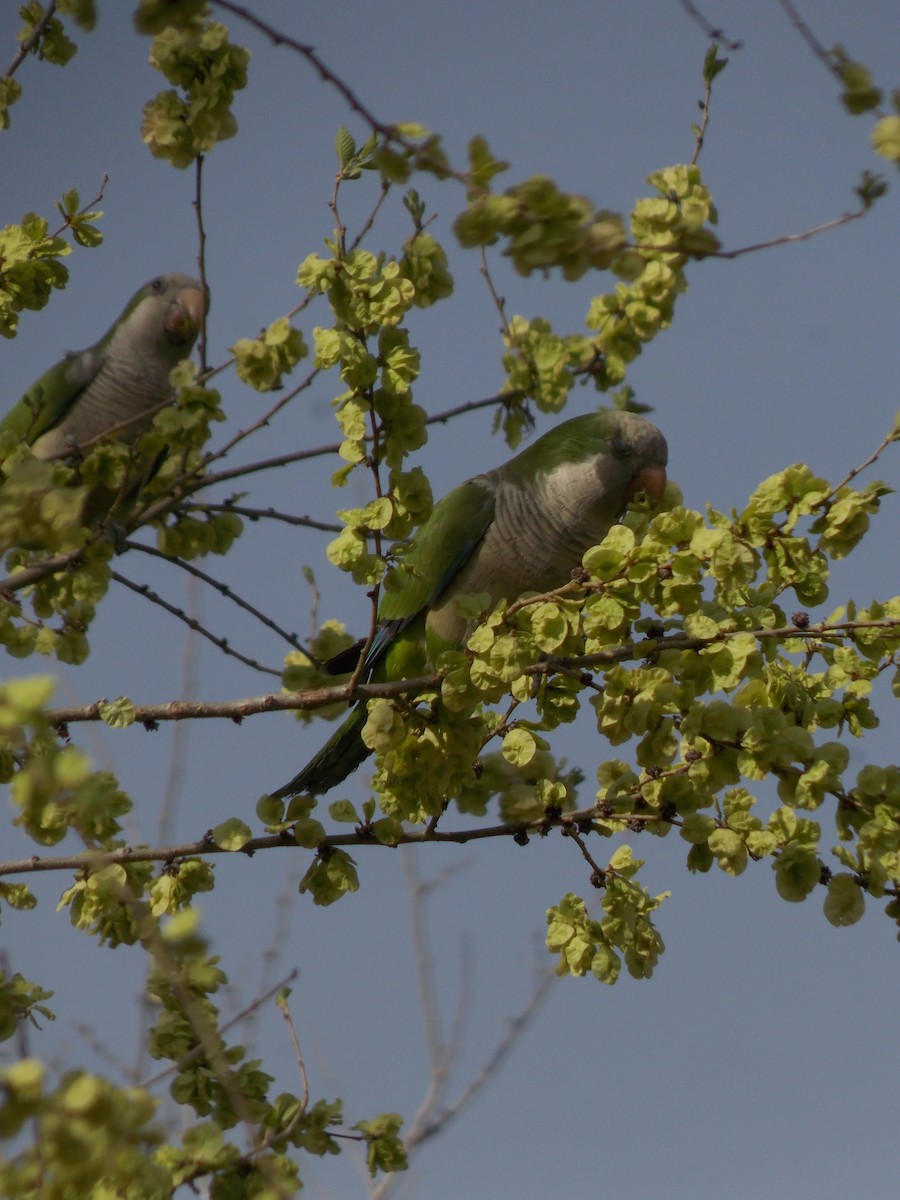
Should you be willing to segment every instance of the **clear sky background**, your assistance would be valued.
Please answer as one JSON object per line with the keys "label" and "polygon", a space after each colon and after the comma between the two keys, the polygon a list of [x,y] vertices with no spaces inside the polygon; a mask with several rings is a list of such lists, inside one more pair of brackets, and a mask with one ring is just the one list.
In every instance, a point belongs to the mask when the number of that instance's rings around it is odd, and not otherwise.
{"label": "clear sky background", "polygon": [[[835,931],[821,915],[823,892],[794,907],[778,899],[769,865],[753,863],[741,879],[686,874],[684,843],[675,836],[631,842],[648,861],[650,890],[673,890],[658,920],[668,950],[651,982],[559,982],[500,1073],[443,1136],[424,1146],[399,1194],[434,1200],[461,1196],[745,1200],[894,1194],[897,1184],[898,965],[893,927],[873,902],[860,926]],[[676,0],[442,3],[251,0],[249,7],[316,50],[382,121],[417,120],[442,133],[454,162],[477,132],[510,164],[509,183],[539,172],[609,208],[627,212],[652,170],[690,159],[706,38]],[[693,266],[673,324],[631,368],[630,382],[670,441],[670,472],[692,507],[740,508],[761,479],[799,459],[834,481],[867,457],[893,422],[900,369],[897,304],[899,228],[896,188],[866,219],[803,243]],[[94,342],[138,285],[163,270],[195,271],[194,176],[152,159],[137,135],[142,103],[167,84],[146,64],[149,42],[131,31],[131,4],[100,0],[100,24],[65,70],[30,61],[18,73],[25,90],[2,142],[0,222],[18,221],[29,208],[53,218],[53,201],[73,186],[88,200],[106,172],[102,248],[70,256],[71,284],[40,314],[23,314],[19,338],[1,347],[8,404],[63,351]],[[233,987],[222,1003],[235,1012],[296,965],[301,972],[291,1001],[315,1096],[344,1096],[349,1123],[386,1109],[413,1114],[428,1084],[401,854],[374,848],[356,852],[363,890],[325,911],[295,893],[308,851],[216,860],[217,888],[200,906]],[[235,40],[253,50],[249,88],[236,99],[239,137],[214,149],[205,166],[210,362],[297,303],[296,266],[330,234],[335,129],[345,123],[361,143],[368,131],[302,59],[225,16]],[[742,45],[716,83],[710,127],[700,163],[719,209],[722,244],[732,249],[816,226],[853,208],[860,171],[887,169],[867,145],[871,122],[840,109],[835,82],[772,1],[706,0],[705,15]],[[469,1005],[457,1086],[472,1078],[528,996],[548,905],[589,885],[577,848],[553,836],[524,850],[508,843],[423,847],[413,858],[424,876],[454,869],[428,907],[443,1018],[453,1018],[464,976]],[[229,815],[253,822],[257,796],[292,776],[331,729],[281,715],[114,733],[81,725],[75,738],[118,774],[135,802],[131,841],[190,840]],[[141,955],[99,948],[54,911],[66,877],[35,878],[39,911],[7,916],[1,937],[12,968],[54,990],[58,1022],[30,1035],[31,1050],[57,1064],[97,1066],[101,1051],[131,1066],[140,1022]],[[89,663],[58,672],[61,703],[127,695],[137,702],[244,697],[271,690],[274,680],[224,657],[146,601],[114,588],[93,627]],[[499,321],[473,255],[455,249],[449,227],[464,201],[458,186],[415,179],[451,255],[455,295],[409,322],[424,362],[415,397],[429,412],[492,394],[501,382]],[[324,559],[328,535],[271,524],[249,528],[228,560],[201,563],[287,627],[307,634],[311,599],[300,568],[311,564],[322,588],[320,610],[362,633],[369,616],[364,594]],[[900,24],[891,4],[818,0],[803,11],[823,45],[843,42],[886,89],[899,85]],[[190,609],[241,650],[277,668],[287,647],[210,591],[191,587],[175,567],[129,552],[116,567]],[[420,456],[437,494],[510,455],[481,411],[436,431]],[[851,594],[862,603],[897,592],[897,498],[888,497],[870,540],[837,572],[818,621]],[[491,262],[510,313],[547,316],[560,331],[579,331],[590,297],[611,282],[591,275],[574,284],[515,277],[495,254]],[[328,489],[333,458],[252,477],[250,502],[333,520],[335,509],[367,497]],[[337,440],[329,403],[340,384],[324,376],[228,465]],[[273,1008],[247,1032],[283,1090],[300,1089],[284,1025]],[[364,1196],[366,1186],[351,1159],[303,1162],[310,1196]],[[261,415],[272,402],[220,376],[227,424],[216,429],[214,446]],[[588,712],[555,745],[589,768],[604,755]],[[409,222],[396,197],[369,245],[398,248]],[[856,765],[895,756],[897,728],[886,725],[856,750]],[[17,4],[0,8],[0,61],[13,57]],[[376,195],[372,178],[345,200],[351,231]],[[566,415],[595,408],[599,396],[577,388]],[[364,798],[366,769],[334,795]],[[5,834],[3,857],[30,852],[15,832]],[[897,485],[896,453],[875,472]],[[53,666],[8,661],[6,675]],[[306,339],[322,313],[301,316]]]}

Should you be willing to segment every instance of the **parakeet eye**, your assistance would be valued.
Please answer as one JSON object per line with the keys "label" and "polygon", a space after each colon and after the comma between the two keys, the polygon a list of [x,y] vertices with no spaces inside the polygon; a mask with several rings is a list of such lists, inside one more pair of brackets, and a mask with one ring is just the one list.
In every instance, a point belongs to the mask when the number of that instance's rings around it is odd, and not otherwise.
{"label": "parakeet eye", "polygon": [[630,452],[630,447],[624,438],[620,435],[616,433],[611,440],[610,445],[610,449],[613,455],[618,458],[627,458]]}
{"label": "parakeet eye", "polygon": [[161,278],[157,278],[150,282],[150,287],[151,291],[157,292],[161,291],[163,286],[163,282]]}

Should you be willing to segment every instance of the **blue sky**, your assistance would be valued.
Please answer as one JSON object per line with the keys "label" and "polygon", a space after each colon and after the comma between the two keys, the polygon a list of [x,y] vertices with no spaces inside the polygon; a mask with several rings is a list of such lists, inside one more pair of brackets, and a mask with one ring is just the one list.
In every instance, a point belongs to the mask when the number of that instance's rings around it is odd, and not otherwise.
{"label": "blue sky", "polygon": [[[778,1191],[800,1200],[896,1188],[897,963],[893,928],[873,902],[860,926],[836,931],[823,920],[820,895],[797,907],[777,899],[769,866],[755,864],[739,880],[685,873],[683,842],[639,840],[651,890],[673,890],[658,921],[668,949],[651,982],[560,982],[501,1073],[440,1139],[425,1145],[402,1194],[439,1200],[460,1195],[752,1199]],[[706,38],[677,1],[439,4],[269,1],[248,6],[315,49],[383,121],[416,120],[442,133],[455,162],[477,132],[510,164],[509,183],[540,172],[603,206],[626,212],[654,169],[690,158]],[[692,507],[740,508],[759,480],[797,460],[835,481],[869,455],[892,423],[900,364],[897,313],[898,208],[893,192],[864,219],[804,243],[693,266],[673,324],[634,365],[629,381],[669,439],[671,472]],[[100,24],[65,70],[30,61],[18,73],[25,91],[3,140],[2,224],[31,208],[51,217],[54,200],[72,186],[89,199],[106,172],[102,248],[70,256],[71,283],[1,348],[9,402],[62,352],[94,342],[138,285],[161,271],[195,269],[194,176],[152,159],[137,136],[141,105],[165,84],[146,64],[149,42],[132,33],[128,4],[100,3]],[[216,862],[218,888],[200,906],[234,988],[224,1004],[237,1010],[297,965],[293,1007],[315,1095],[343,1095],[350,1123],[384,1109],[414,1112],[427,1083],[400,854],[360,849],[361,892],[326,911],[295,895],[306,852]],[[204,168],[211,362],[297,303],[296,266],[330,234],[335,129],[343,122],[361,142],[368,131],[302,59],[226,17],[236,41],[251,48],[250,86],[235,102],[240,135],[211,153]],[[860,172],[882,169],[868,146],[869,121],[842,112],[833,80],[772,1],[706,0],[707,18],[743,45],[716,82],[710,127],[700,163],[719,210],[721,241],[728,249],[811,228],[851,209]],[[457,1078],[465,1085],[524,1001],[547,906],[589,885],[574,846],[553,838],[524,850],[509,844],[423,848],[415,860],[423,875],[454,869],[429,905],[442,1014],[452,1019],[464,966],[471,1004]],[[157,841],[162,798],[170,788],[173,838],[192,838],[228,815],[251,820],[257,795],[289,778],[328,735],[324,725],[301,728],[287,715],[114,733],[83,725],[75,735],[100,764],[115,769],[135,801],[132,841]],[[133,1062],[141,980],[139,955],[105,950],[72,931],[55,906],[67,879],[40,878],[38,912],[7,917],[2,938],[14,969],[56,990],[57,1024],[31,1036],[31,1049],[56,1063],[97,1065],[97,1049],[79,1027],[90,1023],[118,1061]],[[121,588],[110,593],[93,628],[90,662],[58,676],[61,703],[127,694],[136,702],[257,695],[272,681],[191,640],[173,619]],[[454,247],[449,227],[464,201],[458,187],[416,180],[452,257],[454,297],[410,322],[424,364],[415,397],[429,412],[492,394],[502,380],[499,321],[473,255]],[[300,567],[311,564],[321,587],[320,612],[361,631],[368,618],[366,597],[324,559],[327,536],[284,526],[250,527],[228,560],[202,563],[286,626],[306,634],[311,600]],[[900,28],[883,3],[821,0],[805,12],[822,44],[844,43],[886,89],[896,86]],[[129,553],[116,566],[193,611],[241,649],[277,667],[285,647],[170,567]],[[869,542],[837,570],[819,619],[852,594],[862,603],[897,592],[897,499],[889,496]],[[561,331],[579,330],[590,299],[609,279],[519,279],[495,254],[491,264],[510,313],[548,316]],[[437,494],[509,455],[480,412],[437,432],[420,456]],[[250,501],[333,520],[335,509],[366,497],[329,490],[333,459],[252,477]],[[337,439],[329,402],[340,387],[324,377],[230,465]],[[260,1055],[286,1091],[299,1087],[282,1023],[273,1010],[254,1029]],[[363,1180],[345,1158],[308,1164],[309,1195],[364,1195]],[[215,431],[215,445],[260,416],[271,401],[221,377],[227,424]],[[372,246],[398,247],[409,221],[398,201],[379,220]],[[896,728],[887,724],[855,752],[858,765],[895,754]],[[594,736],[588,714],[557,746],[579,762]],[[358,222],[376,194],[368,179],[347,193],[345,220]],[[16,5],[0,11],[0,53],[12,57]],[[567,412],[589,411],[598,397],[578,388]],[[338,794],[363,798],[365,769]],[[896,453],[876,473],[897,485]],[[27,853],[13,831],[9,853]]]}

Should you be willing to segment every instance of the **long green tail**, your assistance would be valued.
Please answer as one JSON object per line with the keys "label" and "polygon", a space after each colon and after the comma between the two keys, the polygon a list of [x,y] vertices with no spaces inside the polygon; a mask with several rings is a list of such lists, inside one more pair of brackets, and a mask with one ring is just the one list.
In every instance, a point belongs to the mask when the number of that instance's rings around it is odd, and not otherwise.
{"label": "long green tail", "polygon": [[286,784],[270,793],[274,798],[284,798],[303,793],[313,795],[319,795],[338,785],[360,765],[371,752],[361,740],[360,734],[367,718],[367,708],[365,699],[356,706],[324,746],[297,775]]}

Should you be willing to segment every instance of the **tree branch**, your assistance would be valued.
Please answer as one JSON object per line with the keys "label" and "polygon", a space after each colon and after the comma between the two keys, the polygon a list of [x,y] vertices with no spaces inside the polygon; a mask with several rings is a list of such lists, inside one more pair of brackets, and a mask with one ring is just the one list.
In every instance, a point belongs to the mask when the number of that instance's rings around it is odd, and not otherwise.
{"label": "tree branch", "polygon": [[267,674],[280,678],[282,673],[279,669],[269,667],[231,647],[227,638],[212,634],[195,618],[190,616],[181,609],[163,598],[147,584],[138,584],[116,571],[111,571],[111,578],[120,584],[162,608],[209,641],[228,656],[234,657],[246,665]]}
{"label": "tree branch", "polygon": [[356,113],[371,129],[386,141],[400,146],[425,165],[434,165],[441,173],[467,185],[469,181],[468,173],[451,168],[446,161],[434,159],[415,142],[402,136],[395,126],[382,122],[359,99],[351,88],[325,64],[312,46],[280,31],[245,7],[230,0],[212,0],[213,6],[222,9],[245,21],[269,39],[276,47],[285,46],[306,59],[323,81],[336,89],[343,97],[352,111]]}
{"label": "tree branch", "polygon": [[279,636],[293,648],[305,654],[309,653],[296,634],[287,631],[278,625],[275,621],[231,589],[229,585],[215,578],[192,563],[179,557],[165,554],[154,547],[133,541],[126,541],[125,547],[162,560],[180,568],[190,575],[207,584],[212,588]]}
{"label": "tree branch", "polygon": [[713,25],[690,0],[679,0],[683,9],[690,18],[697,23],[704,33],[709,39],[718,43],[730,51],[737,51],[743,48],[743,42],[729,40],[723,30],[719,27]]}
{"label": "tree branch", "polygon": [[[226,701],[174,701],[136,706],[134,721],[143,724],[190,719],[228,719],[239,723],[247,717],[275,711],[311,711],[338,703],[373,698],[389,698],[435,689],[443,679],[439,672],[429,675],[380,683],[345,684],[293,692],[289,691]],[[646,639],[571,658],[551,659],[523,668],[523,675],[540,675],[650,658],[668,650],[683,651],[702,650],[748,632],[760,640],[839,638],[861,629],[900,630],[900,618],[886,618],[881,620],[822,623],[805,627],[787,626],[777,629],[734,630],[709,637],[699,637],[680,634]],[[102,707],[107,701],[99,700],[89,705],[60,707],[47,710],[46,715],[51,723],[62,726],[77,723],[103,720]]]}
{"label": "tree branch", "polygon": [[244,517],[250,521],[269,519],[285,523],[297,527],[305,527],[325,532],[340,533],[343,527],[340,523],[321,521],[306,515],[302,516],[282,512],[270,507],[263,509],[255,508],[228,501],[219,503],[189,502],[182,505],[184,511],[205,513],[228,512]]}
{"label": "tree branch", "polygon": [[57,0],[49,0],[43,15],[35,26],[30,36],[22,42],[2,77],[4,78],[13,76],[16,71],[32,49],[39,41],[50,22],[53,18],[57,7]]}

